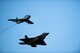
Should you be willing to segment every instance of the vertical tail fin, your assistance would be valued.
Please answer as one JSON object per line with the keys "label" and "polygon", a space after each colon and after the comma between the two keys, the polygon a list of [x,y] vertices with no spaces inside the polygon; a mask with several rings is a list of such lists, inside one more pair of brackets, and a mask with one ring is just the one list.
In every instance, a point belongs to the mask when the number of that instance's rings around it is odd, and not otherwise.
{"label": "vertical tail fin", "polygon": [[18,17],[15,18],[18,20]]}
{"label": "vertical tail fin", "polygon": [[25,38],[28,39],[28,37],[29,36],[25,35]]}
{"label": "vertical tail fin", "polygon": [[16,16],[16,23],[19,24],[18,18]]}

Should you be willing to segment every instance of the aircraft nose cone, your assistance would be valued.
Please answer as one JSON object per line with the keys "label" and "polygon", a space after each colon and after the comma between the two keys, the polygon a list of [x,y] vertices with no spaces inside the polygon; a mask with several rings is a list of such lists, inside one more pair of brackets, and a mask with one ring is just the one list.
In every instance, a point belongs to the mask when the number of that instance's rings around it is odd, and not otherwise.
{"label": "aircraft nose cone", "polygon": [[47,35],[49,34],[48,32]]}
{"label": "aircraft nose cone", "polygon": [[45,36],[46,36],[50,33],[46,33]]}
{"label": "aircraft nose cone", "polygon": [[30,23],[33,24],[35,23]]}

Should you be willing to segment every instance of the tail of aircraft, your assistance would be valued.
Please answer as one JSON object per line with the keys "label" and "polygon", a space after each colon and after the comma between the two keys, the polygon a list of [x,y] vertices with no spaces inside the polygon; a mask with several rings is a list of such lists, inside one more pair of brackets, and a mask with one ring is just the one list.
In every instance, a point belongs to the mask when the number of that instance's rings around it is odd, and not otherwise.
{"label": "tail of aircraft", "polygon": [[19,24],[18,17],[16,17],[16,23]]}
{"label": "tail of aircraft", "polygon": [[25,39],[28,39],[28,37],[29,36],[25,35]]}

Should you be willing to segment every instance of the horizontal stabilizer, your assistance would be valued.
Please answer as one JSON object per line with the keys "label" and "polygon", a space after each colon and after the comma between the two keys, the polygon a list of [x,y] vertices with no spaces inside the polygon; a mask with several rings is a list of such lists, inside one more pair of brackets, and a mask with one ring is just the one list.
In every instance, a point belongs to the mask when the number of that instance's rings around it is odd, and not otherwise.
{"label": "horizontal stabilizer", "polygon": [[27,44],[25,43],[19,42],[21,43],[18,43],[22,45]]}

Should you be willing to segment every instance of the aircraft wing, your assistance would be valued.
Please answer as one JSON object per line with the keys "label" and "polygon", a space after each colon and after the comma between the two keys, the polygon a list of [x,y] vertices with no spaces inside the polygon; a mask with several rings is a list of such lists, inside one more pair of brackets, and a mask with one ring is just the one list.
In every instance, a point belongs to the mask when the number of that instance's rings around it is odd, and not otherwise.
{"label": "aircraft wing", "polygon": [[42,46],[43,45],[47,45],[46,44],[44,41],[41,41]]}
{"label": "aircraft wing", "polygon": [[42,45],[46,45],[46,43],[42,40],[40,40],[35,43]]}
{"label": "aircraft wing", "polygon": [[23,19],[28,19],[26,20],[30,19],[31,16],[29,15],[25,15],[27,16],[23,17]]}
{"label": "aircraft wing", "polygon": [[23,19],[28,17],[28,15],[25,15],[23,18]]}
{"label": "aircraft wing", "polygon": [[29,19],[28,21],[25,21],[29,24],[33,24],[33,21],[32,23]]}

